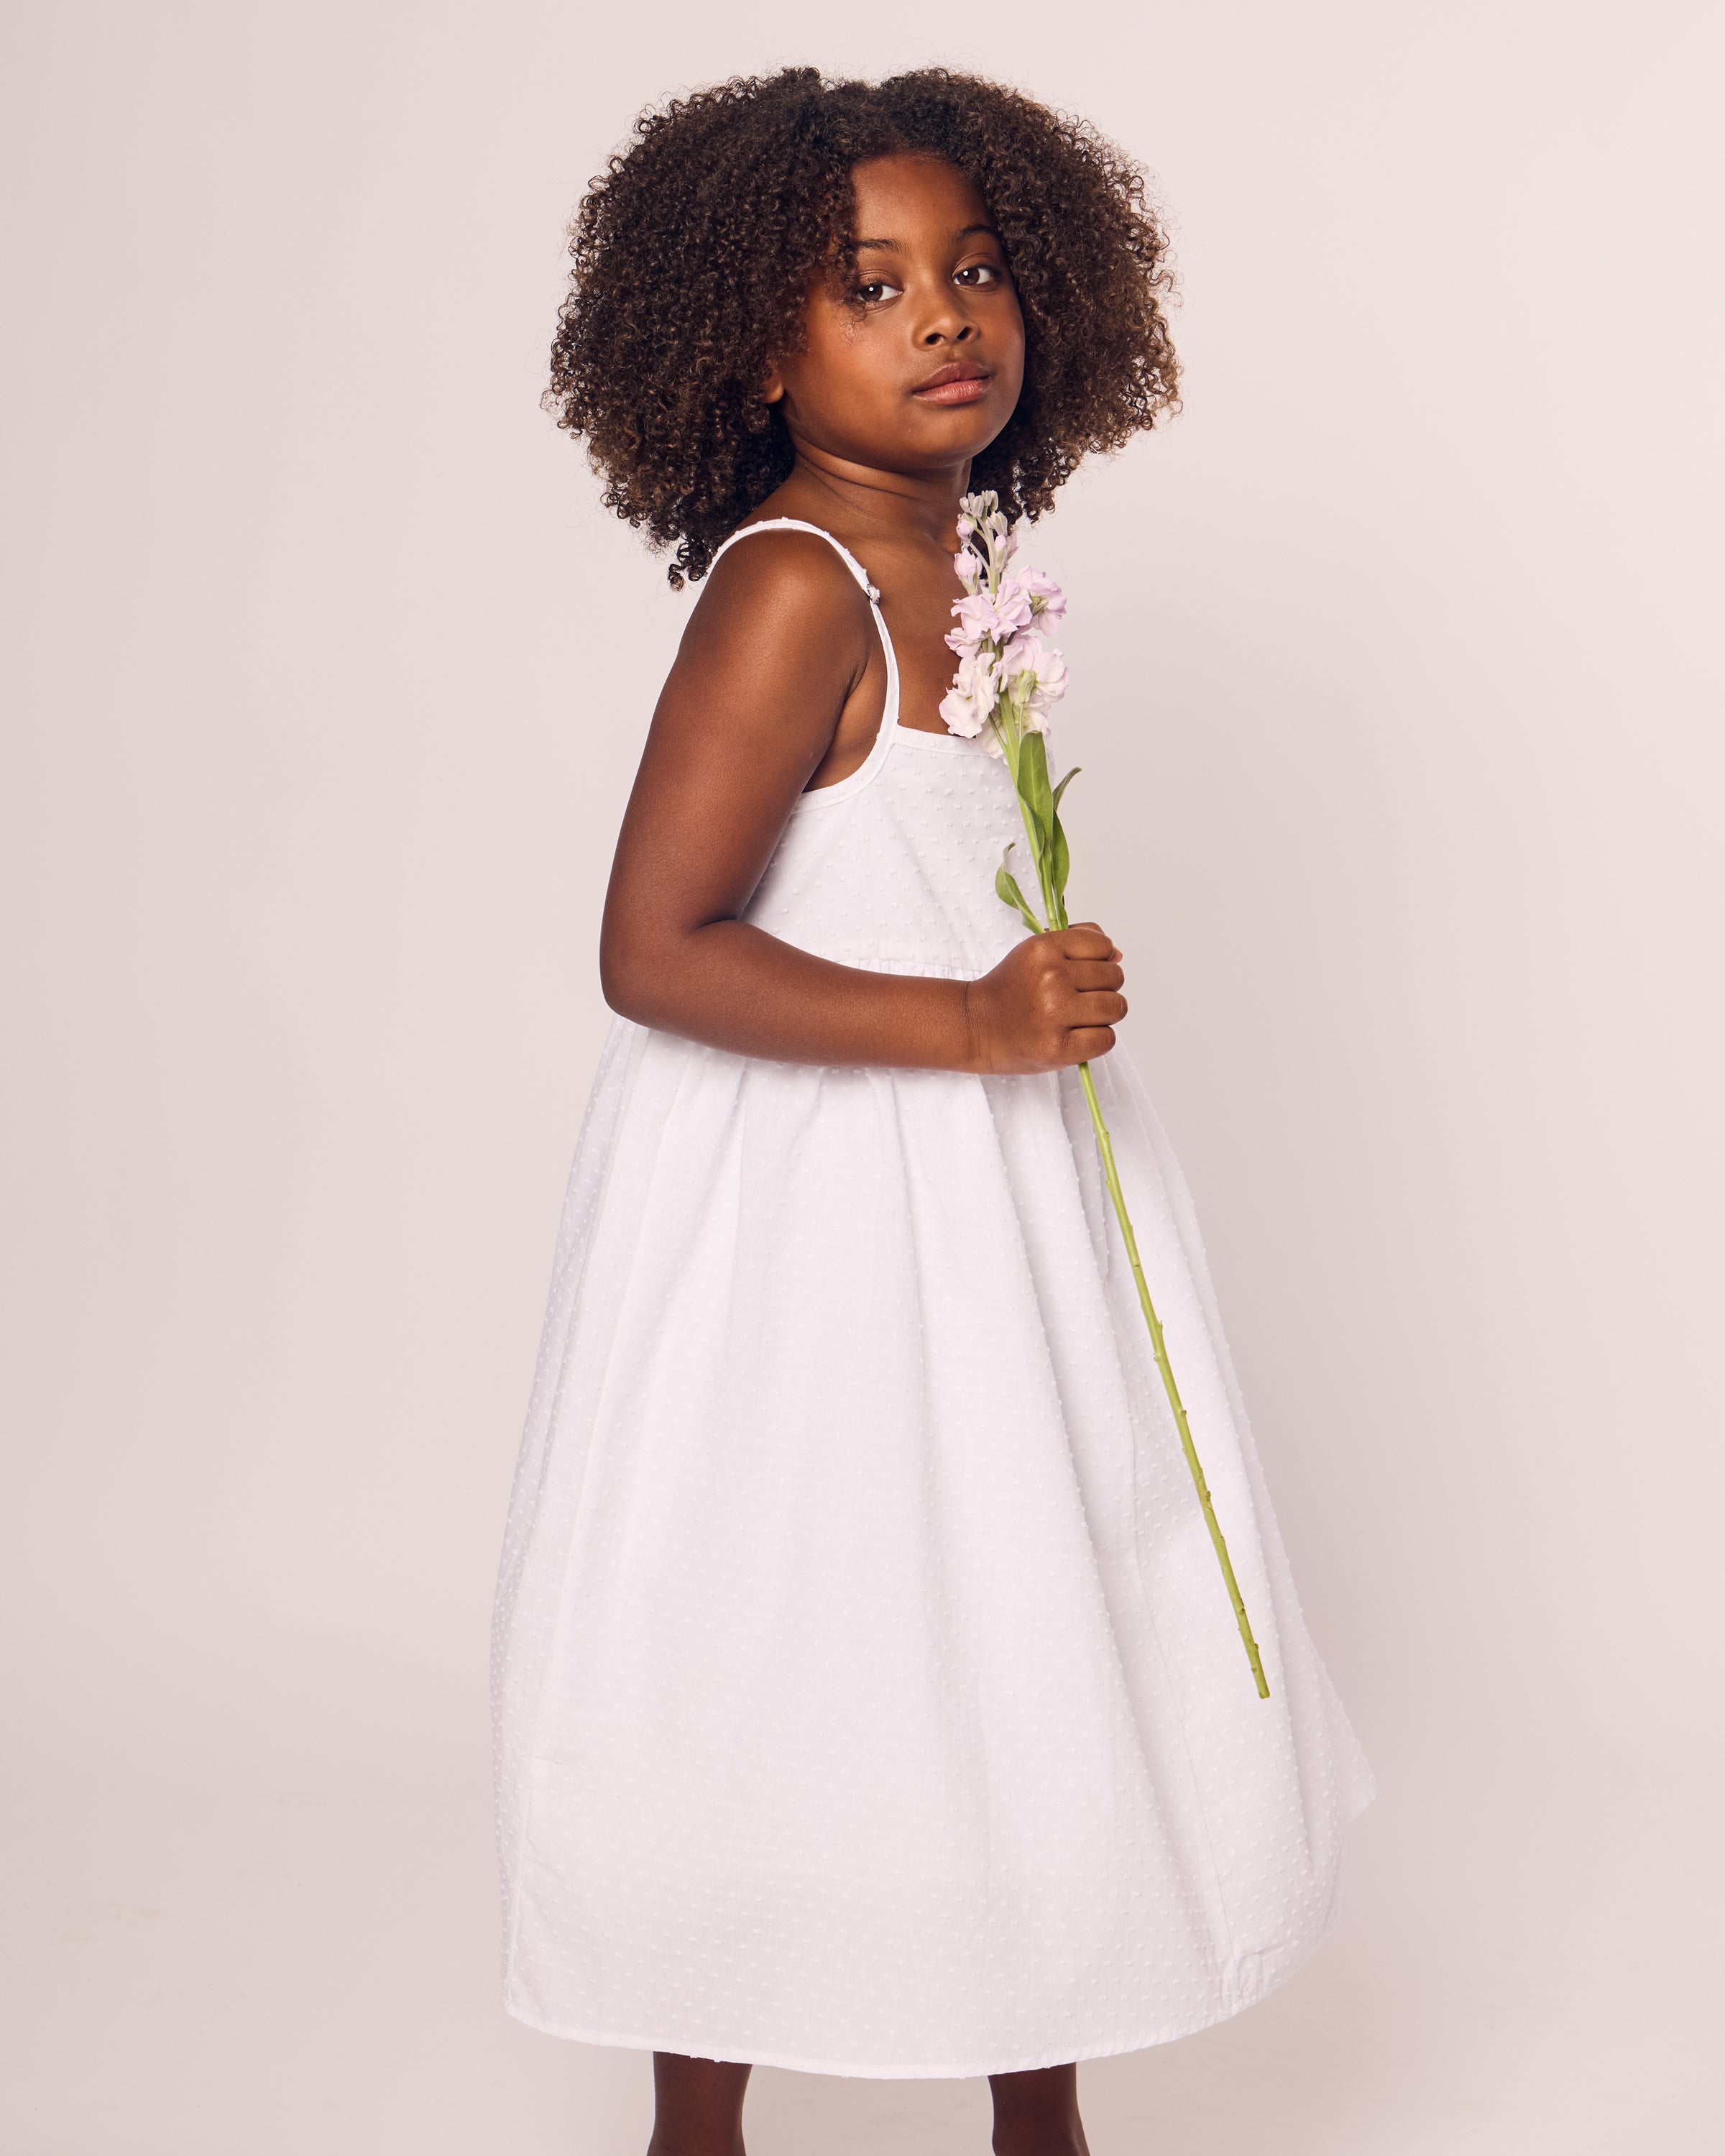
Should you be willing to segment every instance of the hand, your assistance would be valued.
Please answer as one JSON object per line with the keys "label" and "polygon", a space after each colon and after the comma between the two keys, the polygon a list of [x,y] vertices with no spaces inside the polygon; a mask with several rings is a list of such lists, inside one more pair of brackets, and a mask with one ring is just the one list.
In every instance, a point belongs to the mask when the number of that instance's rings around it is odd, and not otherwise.
{"label": "hand", "polygon": [[1114,1028],[1127,1014],[1120,951],[1095,923],[1084,923],[1021,941],[992,972],[967,985],[966,1007],[970,1054],[968,1069],[985,1074],[1034,1073],[1059,1070],[1105,1055],[1115,1045]]}

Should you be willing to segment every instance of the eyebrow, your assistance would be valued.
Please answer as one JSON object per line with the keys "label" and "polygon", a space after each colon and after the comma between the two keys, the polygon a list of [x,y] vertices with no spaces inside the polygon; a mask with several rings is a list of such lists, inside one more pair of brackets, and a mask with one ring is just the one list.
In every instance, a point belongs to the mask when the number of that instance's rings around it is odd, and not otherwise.
{"label": "eyebrow", "polygon": [[[859,251],[865,249],[896,252],[902,251],[901,243],[888,238],[857,239],[851,244]],[[963,228],[951,236],[957,241],[979,234],[999,239],[999,234],[991,223],[978,223]]]}

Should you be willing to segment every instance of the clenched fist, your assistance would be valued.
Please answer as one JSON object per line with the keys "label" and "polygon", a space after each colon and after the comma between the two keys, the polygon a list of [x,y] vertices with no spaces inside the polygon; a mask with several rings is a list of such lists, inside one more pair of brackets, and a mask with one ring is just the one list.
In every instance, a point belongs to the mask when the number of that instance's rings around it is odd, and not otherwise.
{"label": "clenched fist", "polygon": [[989,973],[968,984],[966,996],[971,1070],[983,1074],[1036,1073],[1059,1070],[1105,1055],[1115,1045],[1114,1028],[1127,1014],[1120,952],[1096,923],[1084,923],[1021,941]]}

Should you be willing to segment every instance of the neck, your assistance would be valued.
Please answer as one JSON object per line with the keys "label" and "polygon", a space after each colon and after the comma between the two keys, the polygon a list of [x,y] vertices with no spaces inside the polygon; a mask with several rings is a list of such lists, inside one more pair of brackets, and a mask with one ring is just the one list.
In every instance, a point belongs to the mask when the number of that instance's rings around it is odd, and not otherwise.
{"label": "neck", "polygon": [[927,473],[904,474],[857,464],[799,442],[795,466],[785,485],[803,499],[859,528],[922,536],[944,547],[950,541],[960,499],[969,485],[969,462]]}

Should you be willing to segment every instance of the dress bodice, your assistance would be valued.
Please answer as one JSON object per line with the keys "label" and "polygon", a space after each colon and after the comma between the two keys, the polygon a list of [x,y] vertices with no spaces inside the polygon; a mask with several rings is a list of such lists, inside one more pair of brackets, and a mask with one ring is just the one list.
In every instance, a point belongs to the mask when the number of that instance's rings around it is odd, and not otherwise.
{"label": "dress bodice", "polygon": [[844,779],[801,795],[742,918],[790,943],[838,962],[871,970],[974,978],[990,969],[1026,932],[994,892],[994,876],[1007,846],[1019,843],[1013,865],[1023,882],[1026,872],[1020,816],[1005,765],[977,741],[914,729],[901,724],[899,669],[876,590],[856,557],[821,527],[793,518],[743,526],[718,552],[761,530],[797,529],[819,536],[837,549],[867,597],[888,671],[886,695],[877,736],[863,765]]}

